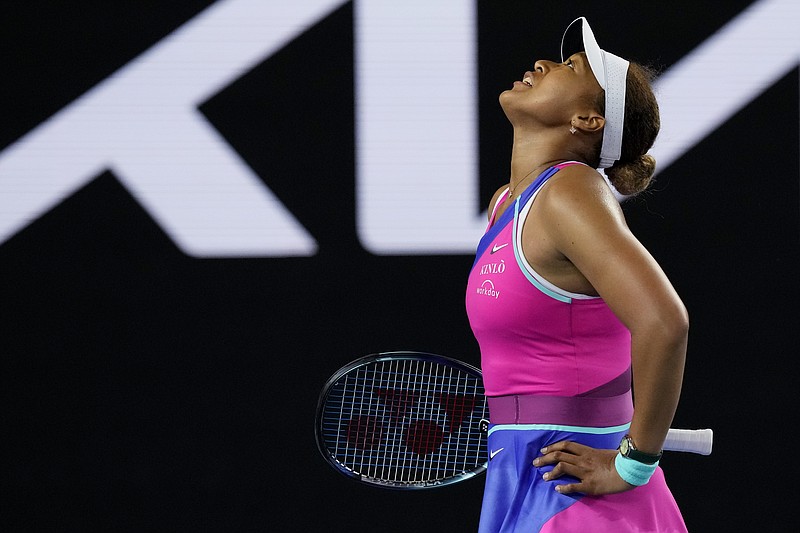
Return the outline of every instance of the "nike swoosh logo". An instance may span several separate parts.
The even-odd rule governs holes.
[[[493,254],[505,247],[508,246],[508,243],[503,243],[505,244],[499,245],[495,244],[492,249],[490,253]]]
[[[491,451],[489,459],[491,460],[499,453],[505,449],[503,448],[499,448],[501,449]]]

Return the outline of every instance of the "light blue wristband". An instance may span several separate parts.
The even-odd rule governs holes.
[[[635,486],[640,486],[646,484],[655,471],[659,463],[658,460],[656,463],[648,465],[626,457],[618,453],[615,459],[615,468],[622,479],[628,483]]]

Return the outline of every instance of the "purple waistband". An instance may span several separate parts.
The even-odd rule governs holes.
[[[569,425],[588,427],[607,427],[625,424],[631,421],[633,413],[631,390],[621,395],[609,397],[571,397],[536,395],[512,395],[487,398],[490,415],[490,423],[495,424],[546,424]]]

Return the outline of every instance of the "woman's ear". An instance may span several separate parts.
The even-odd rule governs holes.
[[[604,117],[595,112],[584,114],[576,114],[571,121],[571,126],[576,129],[586,134],[589,134],[601,131],[604,127],[605,121]]]

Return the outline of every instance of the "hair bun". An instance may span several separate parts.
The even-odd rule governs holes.
[[[612,167],[605,169],[605,173],[618,192],[627,196],[638,194],[646,189],[652,181],[656,166],[655,158],[648,154],[643,154],[639,158],[632,161],[617,161]]]

